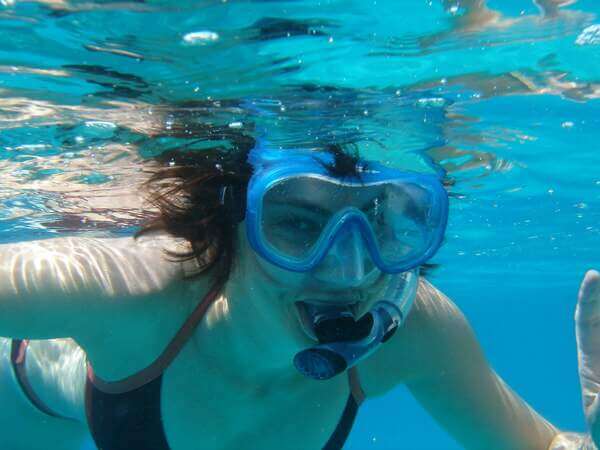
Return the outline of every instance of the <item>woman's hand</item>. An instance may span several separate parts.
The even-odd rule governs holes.
[[[575,315],[579,373],[582,393],[584,411],[590,433],[596,447],[600,447],[600,401],[599,397],[600,389],[600,273],[595,270],[589,270],[585,275],[580,287]]]
[[[579,290],[575,315],[578,364],[584,411],[590,434],[559,432],[552,441],[548,450],[594,450],[600,447],[600,420],[599,416],[600,406],[599,395],[600,391],[600,273],[595,270],[589,270],[585,275]]]

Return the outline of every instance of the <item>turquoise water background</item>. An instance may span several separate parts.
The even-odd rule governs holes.
[[[365,156],[378,158],[398,167],[443,172],[451,194],[451,213],[446,243],[431,262],[437,265],[428,277],[465,312],[495,370],[543,416],[562,429],[585,430],[580,403],[573,319],[578,285],[586,269],[600,267],[600,5],[592,0],[577,1],[554,12],[524,0],[488,1],[488,11],[449,1],[145,1],[126,2],[49,0],[0,0],[0,243],[67,235],[108,236],[131,234],[146,216],[137,191],[152,157],[168,149],[198,150],[214,144],[228,146],[228,129],[261,136],[277,147],[315,147],[334,142],[353,143]],[[346,449],[454,449],[460,447],[425,413],[402,386],[383,398],[371,400],[362,408]],[[217,133],[207,132],[207,122],[221,130]]]

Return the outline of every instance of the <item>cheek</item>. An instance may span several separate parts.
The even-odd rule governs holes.
[[[300,289],[306,285],[306,274],[293,272],[280,268],[266,261],[259,256],[255,254],[255,267],[261,272],[262,276],[266,280],[273,286],[285,291],[295,291]]]
[[[240,233],[238,241],[240,244],[237,250],[237,261],[244,271],[243,276],[248,279],[251,279],[253,283],[258,283],[269,286],[270,288],[283,291],[296,290],[305,284],[306,274],[298,273],[285,270],[276,266],[265,260],[252,249],[244,233]]]

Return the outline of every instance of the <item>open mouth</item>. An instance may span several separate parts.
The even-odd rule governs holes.
[[[319,339],[316,328],[317,324],[326,321],[341,320],[339,319],[355,321],[357,319],[359,310],[359,302],[347,303],[337,302],[324,302],[313,300],[309,301],[298,301],[295,304],[303,331],[309,338],[316,342],[320,342],[323,338]]]

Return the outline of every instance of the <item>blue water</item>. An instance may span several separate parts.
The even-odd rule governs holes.
[[[587,268],[600,268],[600,9],[593,0],[575,2],[544,19],[535,4],[524,0],[489,1],[486,6],[496,14],[494,19],[467,22],[472,12],[463,5],[434,1],[131,1],[36,1],[0,0],[0,242],[7,242],[63,235],[108,236],[131,234],[146,217],[134,192],[149,159],[170,148],[202,149],[213,143],[202,129],[203,122],[267,136],[271,146],[312,147],[332,142],[356,143],[363,154],[406,168],[443,171],[451,186],[451,214],[446,243],[431,262],[439,265],[429,278],[464,310],[495,370],[542,415],[561,429],[585,430],[580,404],[573,322],[577,286]],[[454,449],[459,447],[400,386],[386,397],[370,401],[362,408],[347,449]]]

